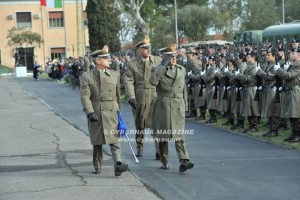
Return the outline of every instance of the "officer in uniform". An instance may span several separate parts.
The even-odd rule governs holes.
[[[120,62],[118,57],[116,56],[112,56],[112,63],[110,67],[112,67],[110,68],[116,71],[120,71]]]
[[[275,82],[275,76],[274,65],[279,63],[275,63],[276,50],[274,49],[269,49],[267,52],[266,59],[268,63],[264,70],[259,67],[256,67],[256,74],[263,79],[263,83],[262,87],[261,98],[262,105],[261,110],[261,117],[265,117],[269,118],[269,131],[263,134],[263,137],[273,137],[278,135],[278,131],[280,124],[280,118],[274,115],[276,111],[280,109],[280,105],[277,103],[275,103],[275,97],[276,89],[278,89],[274,86]]]
[[[197,57],[195,56],[196,52],[196,51],[194,47],[190,47],[187,51],[187,62],[185,68],[186,66],[187,76],[187,80],[188,100],[188,111],[186,117],[189,118],[196,117],[197,115],[197,109],[195,103],[195,90],[197,86],[196,82],[197,82],[201,79],[198,77],[193,76],[198,73],[199,75],[199,67],[197,63],[196,62]]]
[[[182,66],[185,66],[187,62],[186,51],[186,49],[182,48],[181,48],[177,50],[177,63]]]
[[[217,121],[218,98],[218,93],[216,90],[217,94],[215,98],[214,96],[216,88],[214,84],[215,84],[215,73],[217,72],[216,67],[216,60],[215,56],[209,56],[208,59],[208,63],[209,65],[205,71],[201,71],[200,74],[200,78],[204,80],[205,82],[206,87],[205,92],[206,92],[205,97],[206,95],[207,108],[209,112],[210,116],[210,118],[205,122],[208,124],[216,123]]]
[[[143,153],[144,141],[144,132],[145,128],[152,128],[151,123],[151,119],[154,101],[156,94],[156,87],[149,83],[152,68],[160,64],[161,60],[161,57],[151,55],[151,46],[149,38],[145,37],[143,41],[138,42],[135,46],[139,54],[138,56],[127,63],[127,67],[126,71],[124,75],[124,80],[126,93],[129,100],[128,103],[132,106],[132,110],[135,122],[136,129],[137,133],[136,132],[137,157],[141,157]],[[155,146],[156,152],[155,156],[156,160],[160,160],[159,153],[158,144],[159,143],[155,142]]]
[[[226,126],[230,126],[228,125],[234,126],[234,120],[235,104],[237,91],[234,88],[235,84],[234,73],[236,65],[236,62],[234,57],[230,57],[228,62],[228,66],[224,67],[224,73],[225,77],[224,78],[224,93],[222,99],[224,101],[226,101],[226,106],[224,112],[228,113],[227,114],[227,122],[226,122],[221,125]]]
[[[110,55],[108,51],[108,47],[104,46],[102,50],[95,51],[90,55],[93,57],[96,68],[83,74],[82,81],[81,93],[80,93],[83,109],[87,116],[88,120],[88,126],[91,143],[93,146],[93,156],[94,174],[100,174],[103,161],[102,149],[102,145],[109,143],[114,163],[114,170],[115,176],[119,176],[128,169],[128,165],[122,162],[121,157],[121,151],[119,142],[118,123],[118,117],[117,112],[121,109],[120,86],[120,73],[109,69],[110,59]]]
[[[299,108],[300,102],[300,55],[299,40],[295,39],[292,44],[293,50],[290,54],[291,65],[287,66],[286,70],[282,69],[279,65],[274,66],[275,73],[283,79],[283,84],[282,88],[283,88],[281,99],[281,118],[289,118],[291,126],[292,133],[289,137],[284,139],[284,141],[295,142],[300,142],[300,106]],[[298,40],[298,46],[293,45],[293,43],[297,43]]]
[[[233,127],[232,125],[231,129],[234,130],[238,128],[244,128],[244,121],[245,117],[241,115],[242,111],[242,89],[242,82],[234,76],[234,86],[233,90],[237,91],[236,92],[236,96],[233,99],[232,103],[234,103],[234,112],[236,115],[237,122]],[[244,53],[240,53],[237,58],[237,66],[235,70],[234,69],[234,73],[237,71],[243,75],[246,68],[246,63],[245,65],[246,59],[246,57]]]
[[[257,55],[255,52],[251,51],[250,53],[249,51],[246,57],[247,61],[247,66],[244,72],[245,73],[240,73],[240,71],[236,71],[235,74],[235,78],[241,81],[242,85],[242,97],[241,101],[242,105],[241,115],[248,118],[249,126],[249,127],[242,132],[247,133],[248,131],[253,132],[258,132],[257,125],[258,120],[258,116],[260,116],[258,101],[255,101],[254,98],[256,90],[255,84],[256,68],[257,65],[256,60]]]
[[[162,169],[168,169],[168,140],[175,140],[175,146],[178,157],[180,163],[178,171],[183,172],[194,167],[194,163],[189,160],[189,156],[186,147],[186,143],[184,135],[185,119],[184,115],[187,108],[187,93],[185,79],[186,71],[184,67],[176,64],[176,45],[174,44],[160,50],[163,54],[163,59],[160,65],[153,70],[150,80],[151,85],[156,86],[157,92],[157,97],[154,104],[152,120],[154,134],[159,142],[160,159],[162,163]]]

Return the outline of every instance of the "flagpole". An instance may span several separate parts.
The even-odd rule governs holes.
[[[45,62],[46,62],[45,47],[46,46],[45,43],[46,42],[45,39],[44,27],[44,23],[45,7],[47,6],[43,5],[40,5],[41,15],[41,29],[43,41],[44,41],[42,45],[43,51],[43,58],[42,56],[43,60],[42,67],[45,71],[46,70],[46,66],[44,66]]]
[[[67,52],[67,41],[66,26],[66,20],[65,16],[66,18],[65,9],[65,0],[62,0],[63,6],[63,12],[64,26],[64,31],[65,45],[65,58],[63,59],[66,59],[68,57]]]

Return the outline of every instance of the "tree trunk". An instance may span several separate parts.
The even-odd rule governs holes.
[[[132,0],[130,0],[128,4],[127,2],[125,5],[129,10],[130,15],[136,20],[137,24],[142,30],[144,36],[149,36],[150,31],[149,24],[144,21],[140,14],[140,10],[143,4],[144,4],[144,0],[137,0],[136,2]]]

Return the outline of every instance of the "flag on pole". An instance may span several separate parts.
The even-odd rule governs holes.
[[[62,0],[40,0],[41,4],[41,6],[46,6],[52,8],[62,8]]]
[[[126,138],[126,134],[127,130],[128,130],[126,125],[121,115],[120,111],[117,112],[118,118],[118,123],[119,121],[118,126],[118,130],[120,134],[120,135],[122,138]]]

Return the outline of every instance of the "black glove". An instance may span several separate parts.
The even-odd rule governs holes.
[[[165,58],[161,61],[161,65],[164,67],[166,67],[169,63],[172,57],[172,54],[167,54]]]
[[[135,98],[131,99],[127,102],[135,109],[137,108],[137,103]]]
[[[94,113],[89,113],[87,116],[87,117],[91,122],[95,122],[100,120],[99,119],[98,116]]]

